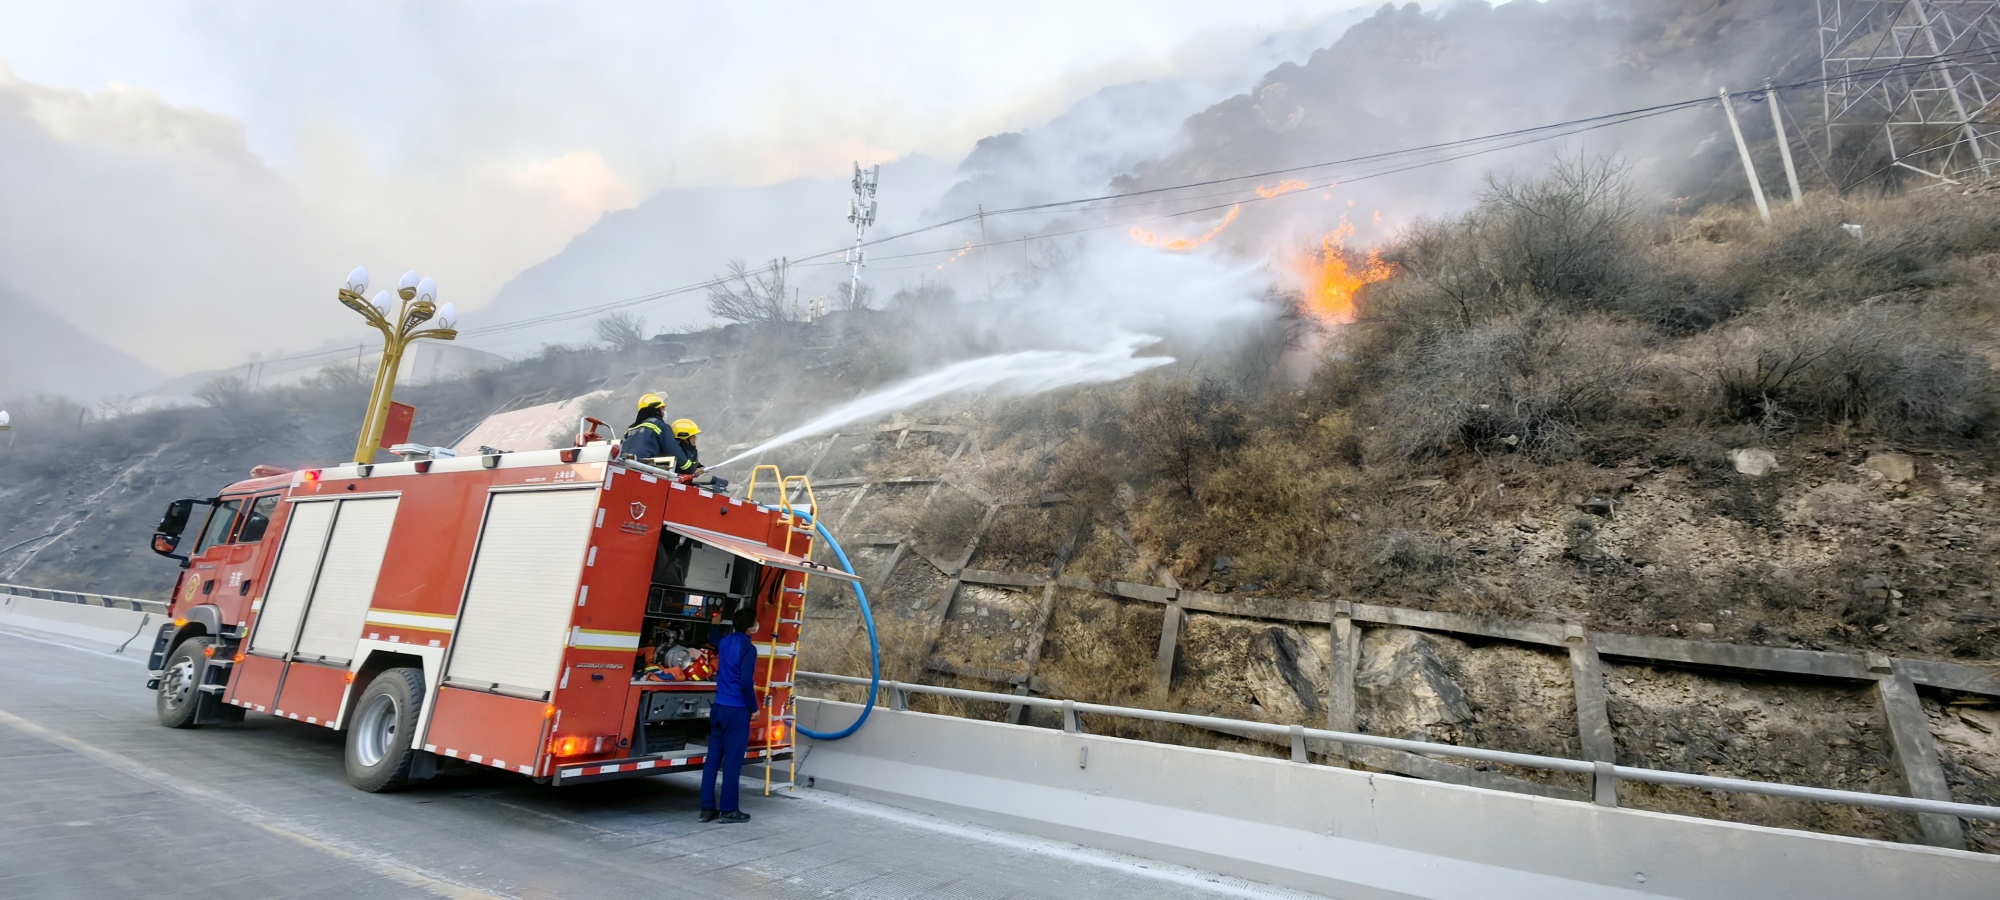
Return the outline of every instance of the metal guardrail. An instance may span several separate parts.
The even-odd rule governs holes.
[[[882,681],[879,688],[887,693],[891,710],[907,711],[907,694],[923,694],[1059,710],[1065,732],[1081,733],[1079,715],[1086,713],[1139,720],[1171,723],[1218,730],[1262,734],[1290,739],[1293,762],[1307,762],[1308,740],[1382,748],[1436,757],[1470,760],[1591,776],[1595,804],[1617,807],[1616,785],[1619,780],[1772,796],[1924,814],[1944,814],[1963,818],[2000,821],[2000,807],[1674,772],[1578,760],[1260,722],[908,683]],[[796,678],[831,683],[868,686],[870,679],[799,671]]]
[[[64,591],[9,584],[0,584],[0,594],[111,608],[126,609],[152,613],[165,613],[170,605],[163,601],[123,597],[80,592]]]

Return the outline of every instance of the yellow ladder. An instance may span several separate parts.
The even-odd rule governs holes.
[[[799,600],[788,620],[786,599],[793,589],[784,587],[785,578],[779,580],[779,599],[768,646],[764,676],[764,701],[766,705],[766,728],[776,725],[776,735],[785,742],[782,748],[774,743],[767,743],[764,761],[766,796],[773,790],[771,758],[781,749],[796,749],[796,676],[798,661],[796,649],[792,658],[793,676],[784,710],[780,712],[770,707],[778,656],[776,652],[778,633],[783,624],[791,623],[802,629],[804,599],[810,575],[800,572],[800,584],[796,589]],[[803,495],[810,520],[816,522],[819,512],[815,495],[809,477],[802,475],[785,477],[776,465],[754,466],[746,492],[745,501],[755,503],[762,473],[768,469],[772,475],[770,483],[777,493],[776,508],[789,520],[783,552],[790,554],[795,535],[802,532],[810,534],[811,528],[799,528],[791,501],[795,491]],[[785,787],[795,790],[797,758],[794,752],[788,760],[789,780]]]

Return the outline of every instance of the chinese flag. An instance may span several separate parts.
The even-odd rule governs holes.
[[[389,407],[382,439],[381,446],[385,449],[409,442],[415,411],[414,406],[392,401]]]

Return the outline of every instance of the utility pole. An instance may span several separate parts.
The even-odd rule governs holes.
[[[993,293],[993,287],[991,275],[990,250],[985,223],[983,203],[977,206],[980,237],[980,259],[982,271],[986,284],[989,301]]]
[[[774,294],[776,306],[780,315],[789,318],[797,314],[795,302],[790,310],[786,308],[789,261],[787,256],[774,263],[774,273],[776,281]]]
[[[1751,157],[1734,111],[1730,95],[1726,87],[1719,88],[1719,96],[1749,181],[1752,189],[1755,202],[1763,222],[1767,225],[1772,221],[1767,201],[1754,167]]]
[[[852,267],[848,304],[853,307],[859,303],[858,287],[859,271],[864,263],[864,244],[866,229],[875,221],[877,204],[874,198],[879,181],[879,164],[864,172],[856,160],[852,183],[855,196],[850,202],[849,221],[856,226],[855,241],[848,260]]]
[[[1764,84],[1765,98],[1770,107],[1775,134],[1780,150],[1789,188],[1792,205],[1797,208],[1802,206],[1802,195],[1789,141],[1784,125],[1777,95],[1772,81],[1767,78]]]

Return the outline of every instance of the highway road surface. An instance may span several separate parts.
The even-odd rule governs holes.
[[[0,898],[325,898],[950,897],[1174,898],[1302,896],[1292,892],[1181,867],[964,825],[815,791],[764,797],[746,776],[743,808],[755,818],[746,825],[698,824],[698,777],[679,775],[553,789],[498,772],[449,777],[398,794],[365,794],[345,784],[340,735],[321,727],[252,714],[243,725],[181,731],[157,726],[140,663],[42,635],[0,628]]]

